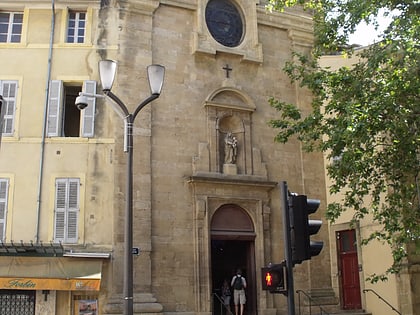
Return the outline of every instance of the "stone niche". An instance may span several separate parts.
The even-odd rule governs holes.
[[[256,108],[251,98],[241,91],[234,88],[224,87],[212,92],[206,99],[204,103],[207,125],[207,142],[199,142],[199,148],[198,155],[193,158],[193,175],[201,175],[211,173],[216,174],[249,176],[267,179],[267,171],[266,166],[261,160],[261,154],[259,148],[253,147],[252,140],[252,115]],[[231,141],[235,142],[233,149]]]

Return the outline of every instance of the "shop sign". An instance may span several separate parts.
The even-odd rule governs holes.
[[[73,291],[77,290],[88,291],[100,291],[100,279],[58,279],[36,278],[17,278],[0,278],[0,289],[6,289],[29,290],[58,290]]]

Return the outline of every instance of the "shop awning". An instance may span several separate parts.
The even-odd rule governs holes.
[[[99,291],[101,278],[102,266],[102,259],[71,258],[57,257],[5,257],[0,257],[0,289],[37,290],[60,290],[73,291],[77,290],[86,291]]]

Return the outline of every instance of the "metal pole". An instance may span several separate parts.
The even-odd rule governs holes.
[[[1,146],[1,141],[3,129],[3,124],[4,114],[5,114],[3,110],[3,97],[4,96],[0,95],[0,148]]]
[[[295,315],[294,287],[293,270],[292,252],[290,231],[291,227],[290,220],[290,207],[288,195],[288,190],[287,183],[284,181],[281,186],[282,190],[283,208],[283,219],[284,241],[284,250],[286,262],[286,267],[287,289],[288,311],[288,315]]]
[[[127,192],[125,214],[125,228],[124,241],[125,245],[124,252],[124,287],[123,291],[124,299],[124,315],[133,315],[133,257],[132,253],[133,243],[133,180],[133,118],[131,114],[126,117],[125,129],[126,128],[125,132],[127,148],[127,177],[126,188]]]
[[[114,94],[111,91],[107,90],[103,93],[113,100],[118,105],[122,112],[126,116],[124,120],[124,150],[127,154],[126,195],[127,193],[125,211],[124,250],[124,263],[123,296],[123,315],[133,315],[133,252],[132,254],[133,246],[133,124],[137,115],[145,105],[149,104],[150,102],[159,97],[159,94],[153,94],[139,104],[133,114],[129,114],[128,110],[124,103]],[[118,115],[122,114],[117,110]]]

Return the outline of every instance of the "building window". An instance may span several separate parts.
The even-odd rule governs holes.
[[[4,113],[3,123],[0,126],[3,126],[1,131],[3,136],[12,136],[14,131],[14,122],[16,105],[18,82],[16,81],[0,81],[0,93],[3,97],[3,106],[2,110]]]
[[[4,242],[6,230],[6,223],[8,196],[8,191],[9,183],[8,179],[2,178],[0,178],[0,240]]]
[[[23,13],[9,12],[0,12],[0,42],[7,43],[19,43],[21,39],[22,27],[23,17]]]
[[[47,137],[93,137],[94,131],[95,97],[88,97],[89,102],[88,107],[81,111],[75,106],[75,99],[81,91],[91,94],[96,94],[96,81],[86,81],[81,85],[68,84],[58,80],[53,80],[50,82],[49,93],[48,112],[47,131]]]
[[[242,20],[242,15],[239,9],[233,2],[224,0],[210,0],[207,4],[205,14],[206,23],[210,33],[216,41],[225,46],[230,47],[237,47],[242,41],[244,30],[244,24]]]
[[[85,38],[86,24],[86,12],[78,12],[70,11],[68,15],[67,41],[69,43],[84,43]]]
[[[78,238],[79,196],[79,192],[80,182],[79,178],[57,178],[55,186],[55,213],[54,240],[58,242],[69,243],[77,243]]]
[[[34,315],[35,313],[35,291],[31,290],[0,290],[0,314],[5,315],[13,315],[17,314]]]

